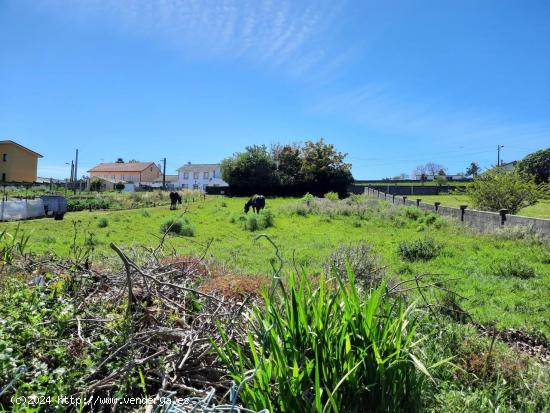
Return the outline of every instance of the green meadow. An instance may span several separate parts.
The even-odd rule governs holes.
[[[166,220],[184,216],[193,229],[194,236],[169,236],[165,245],[179,255],[203,255],[245,274],[268,274],[274,250],[263,240],[254,241],[259,233],[268,234],[279,247],[288,272],[296,268],[318,275],[332,252],[341,245],[363,241],[372,244],[388,277],[394,280],[406,280],[422,274],[424,284],[436,283],[462,296],[459,304],[481,323],[495,323],[499,328],[514,327],[529,331],[540,331],[550,336],[550,251],[548,244],[521,233],[478,234],[463,228],[455,222],[422,212],[413,207],[394,207],[384,202],[363,199],[338,201],[316,200],[310,208],[300,199],[267,199],[267,209],[273,220],[273,226],[262,230],[251,231],[245,227],[251,213],[246,216],[242,213],[244,198],[210,197],[206,200],[182,204],[177,211],[170,211],[167,206],[124,211],[80,212],[68,213],[63,221],[45,219],[0,224],[1,228],[13,233],[17,227],[31,237],[27,249],[36,254],[51,253],[61,256],[70,256],[72,244],[93,246],[95,258],[105,257],[115,263],[116,259],[109,246],[112,241],[129,251],[157,245],[162,234],[161,227]],[[399,252],[402,242],[421,242],[428,239],[435,243],[437,252],[433,258],[413,260],[403,258]]]

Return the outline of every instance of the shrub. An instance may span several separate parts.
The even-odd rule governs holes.
[[[379,255],[374,252],[372,244],[360,240],[359,242],[340,245],[328,258],[324,263],[323,268],[326,274],[334,274],[343,280],[347,280],[348,265],[350,270],[354,273],[356,279],[359,280],[368,287],[375,287],[379,285],[383,276],[383,270],[380,261]]]
[[[311,193],[307,192],[302,198],[302,201],[308,205],[308,207],[315,198]]]
[[[104,217],[102,217],[98,220],[97,225],[97,227],[100,228],[104,228],[108,226],[108,219]]]
[[[265,209],[258,214],[254,214],[246,215],[244,222],[244,228],[249,231],[263,230],[267,228],[272,227],[274,222],[272,213],[269,209]]]
[[[411,220],[416,220],[422,215],[422,211],[421,211],[417,208],[412,206],[408,206],[410,207],[405,208],[404,212],[406,217]]]
[[[161,226],[161,232],[166,233],[166,232],[171,233],[177,235],[193,237],[195,233],[194,229],[189,220],[185,217],[178,219],[169,219],[164,222]]]
[[[339,200],[339,196],[338,193],[332,191],[324,194],[324,198],[326,199],[333,200]]]
[[[497,211],[501,209],[507,209],[511,214],[515,214],[521,209],[537,202],[538,196],[538,189],[534,182],[524,179],[519,173],[506,171],[499,168],[495,168],[474,179],[472,183],[466,191],[476,208],[491,211]]]
[[[141,213],[142,216],[147,218],[151,216],[150,215],[149,211],[145,210],[144,209]]]
[[[499,277],[515,277],[523,279],[527,279],[535,277],[536,273],[535,269],[522,259],[518,257],[510,257],[512,258],[507,258],[499,262],[495,262],[491,268],[492,274]]]
[[[427,237],[427,238],[410,241],[402,241],[399,245],[399,254],[402,259],[409,261],[429,260],[438,256],[442,246],[438,244],[431,238]]]
[[[323,275],[315,288],[309,276],[289,276],[284,289],[275,301],[265,293],[264,305],[256,306],[251,317],[252,325],[245,340],[230,339],[223,327],[217,328],[225,343],[221,347],[212,340],[212,344],[229,371],[230,377],[238,383],[249,378],[239,395],[244,406],[255,411],[260,410],[294,412],[351,412],[364,411],[366,405],[372,412],[418,411],[423,381],[422,372],[428,374],[427,370],[413,353],[418,342],[415,338],[416,320],[411,315],[412,307],[405,308],[402,300],[393,300],[383,293],[383,285],[365,297],[360,296],[351,272],[349,282],[329,287]]]

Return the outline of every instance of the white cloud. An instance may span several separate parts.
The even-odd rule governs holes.
[[[152,36],[182,50],[188,55],[203,58],[226,59],[243,59],[277,68],[284,67],[294,74],[302,73],[323,59],[327,62],[338,57],[340,51],[328,59],[326,47],[322,47],[330,37],[326,35],[334,26],[334,21],[343,8],[343,2],[334,2],[327,0],[309,0],[300,2],[291,0],[137,0],[74,0],[69,2],[61,0],[41,0],[30,4],[42,11],[79,24],[104,24],[140,36]]]

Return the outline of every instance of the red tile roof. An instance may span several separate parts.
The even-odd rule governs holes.
[[[89,172],[140,172],[146,169],[151,166],[156,166],[154,162],[132,162],[130,163],[101,163],[88,171]]]

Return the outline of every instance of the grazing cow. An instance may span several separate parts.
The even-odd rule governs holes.
[[[245,205],[244,208],[244,212],[247,214],[251,206],[255,213],[259,213],[265,206],[265,197],[262,195],[253,195]]]
[[[179,193],[177,192],[170,192],[169,196],[170,198],[171,204],[170,209],[173,210],[177,209],[177,205],[178,203],[180,204],[182,203],[182,199]]]

